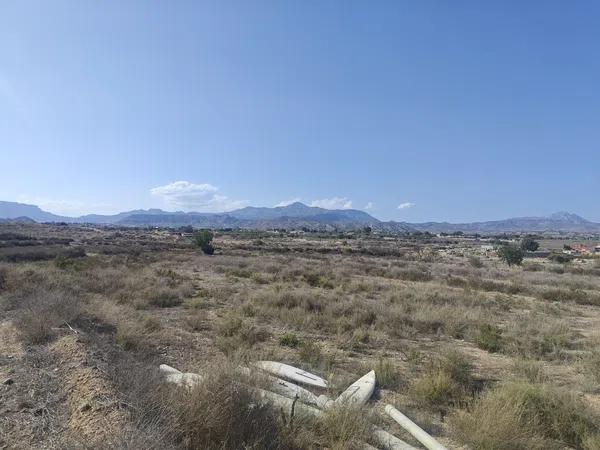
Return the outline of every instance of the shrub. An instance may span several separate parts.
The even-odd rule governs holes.
[[[541,264],[537,263],[526,263],[528,264],[523,264],[523,270],[525,271],[534,272],[538,272],[543,270],[543,266]]]
[[[194,233],[193,237],[193,241],[195,245],[201,249],[204,254],[210,255],[214,254],[214,248],[212,242],[214,236],[211,230],[203,229],[205,230],[200,230]]]
[[[526,251],[533,252],[539,249],[539,243],[532,238],[534,237],[529,236],[525,236],[521,241],[520,246],[523,251]]]
[[[398,369],[389,359],[380,358],[375,368],[376,375],[376,379],[379,387],[385,389],[396,389],[400,386],[402,378]]]
[[[360,449],[364,448],[364,442],[370,439],[372,426],[369,421],[369,417],[362,409],[353,407],[348,405],[339,405],[325,411],[315,424],[314,429],[315,434],[318,441],[316,446],[310,448],[347,449]]]
[[[239,349],[249,348],[260,342],[265,341],[268,337],[268,333],[263,329],[246,322],[237,314],[232,312],[226,315],[218,324],[218,330],[220,335],[217,341],[217,345],[225,354],[231,354]]]
[[[262,273],[258,272],[252,272],[250,276],[250,278],[258,284],[267,284],[270,282],[269,281]]]
[[[595,383],[600,385],[600,349],[596,348],[593,348],[588,355],[586,355],[583,361],[585,372],[589,375],[591,380]]]
[[[555,252],[554,253],[549,254],[548,259],[554,262],[563,264],[571,262],[574,258],[573,256],[568,254]]]
[[[154,289],[147,291],[146,296],[149,305],[164,308],[178,306],[183,302],[180,292],[176,289],[168,287],[164,287],[162,288]]]
[[[562,389],[543,384],[534,384],[521,382],[503,384],[487,393],[475,402],[471,412],[459,412],[451,420],[459,440],[475,448],[486,449],[538,449],[570,447],[582,448],[584,441],[598,432],[598,419],[575,393]]]
[[[457,352],[450,352],[446,355],[429,363],[423,376],[416,380],[411,388],[411,395],[418,401],[423,402],[429,406],[446,407],[461,401],[469,392],[473,388],[472,366],[470,362],[466,360],[464,356]]]
[[[326,289],[332,289],[335,287],[330,277],[316,272],[311,272],[304,274],[304,278],[307,283],[308,284],[313,287],[320,287]]]
[[[146,316],[145,316],[142,322],[142,327],[143,325],[144,330],[151,332],[160,330],[162,327],[161,323],[159,319],[153,316],[149,315],[148,315]]]
[[[455,287],[465,287],[468,285],[468,281],[464,278],[456,276],[453,276],[449,274],[446,279],[446,283],[450,286]]]
[[[219,324],[219,333],[226,337],[231,337],[237,334],[241,329],[243,325],[243,321],[241,317],[233,313],[229,313],[223,317]]]
[[[451,378],[449,374],[441,370],[436,371],[431,371],[419,379],[413,384],[411,392],[412,396],[430,406],[444,406],[455,401],[458,398],[462,397],[463,393],[460,388]]]
[[[521,265],[523,260],[524,256],[523,250],[519,247],[511,244],[501,246],[497,251],[497,254],[501,260],[503,260],[508,266],[517,265]]]
[[[271,450],[288,448],[283,427],[278,414],[269,406],[256,401],[252,392],[236,379],[232,368],[219,368],[210,372],[203,382],[190,390],[178,389],[172,402],[175,417],[173,427],[178,440],[185,449],[233,450],[242,449],[259,449]]]
[[[304,362],[308,364],[313,367],[317,367],[322,364],[323,359],[323,355],[321,349],[319,345],[309,341],[310,342],[304,342],[300,347],[300,351],[299,358]]]
[[[281,346],[285,346],[289,347],[294,348],[298,347],[301,343],[299,339],[295,334],[291,333],[287,333],[279,337],[279,343]]]
[[[8,278],[8,270],[5,266],[0,266],[0,292],[4,290],[6,287],[7,282]]]
[[[199,331],[207,329],[207,316],[206,311],[202,310],[197,310],[192,313],[185,316],[185,321],[190,330],[195,331]]]
[[[80,300],[71,294],[63,291],[51,291],[43,292],[35,291],[20,301],[18,305],[19,309],[15,323],[17,329],[21,340],[28,344],[40,344],[49,340],[53,335],[53,329],[78,317],[80,313]]]
[[[479,328],[479,333],[476,339],[476,343],[478,347],[482,349],[493,353],[497,352],[501,349],[502,343],[502,334],[499,328],[489,324],[484,324]]]
[[[578,304],[587,305],[593,305],[600,306],[600,296],[596,294],[590,294],[583,290],[579,289],[572,289],[568,290],[562,289],[551,289],[543,292],[541,296],[545,300],[551,301],[566,302],[572,301]]]
[[[549,266],[547,270],[552,273],[561,274],[565,273],[565,268],[559,265],[551,265],[553,266]]]
[[[517,359],[513,365],[513,371],[516,377],[531,383],[544,383],[548,381],[548,376],[545,371],[543,364],[541,362],[533,360],[527,360]]]
[[[418,269],[405,269],[403,270],[398,270],[394,272],[394,277],[406,281],[423,282],[431,281],[433,278],[430,272],[425,269],[420,270]]]
[[[517,317],[506,325],[503,340],[502,351],[509,354],[514,353],[528,358],[549,360],[564,357],[566,350],[573,349],[577,344],[578,336],[576,332],[570,328],[565,321],[535,314],[524,314]]]
[[[468,259],[469,264],[473,267],[476,268],[482,268],[485,266],[484,265],[480,258],[476,256],[469,256]]]
[[[118,324],[115,339],[116,343],[122,347],[125,351],[131,351],[139,349],[143,343],[144,335],[142,330],[134,323],[126,321]]]

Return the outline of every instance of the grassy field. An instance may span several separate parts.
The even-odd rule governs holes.
[[[418,447],[418,443],[383,415],[382,406],[390,402],[450,448],[495,449],[600,449],[600,259],[587,259],[558,264],[545,259],[526,259],[522,267],[507,267],[491,252],[484,252],[477,240],[456,238],[423,239],[331,234],[217,233],[214,256],[203,255],[185,234],[162,230],[112,229],[41,225],[0,225],[0,412],[0,448],[172,448],[176,449],[359,448],[370,439],[373,422]],[[336,408],[314,421],[289,421],[275,407],[259,406],[235,367],[262,359],[281,361],[304,368],[332,381],[327,395],[334,397],[372,368],[377,374],[379,388],[366,409]],[[206,382],[191,392],[165,385],[157,370],[160,363],[207,376]]]

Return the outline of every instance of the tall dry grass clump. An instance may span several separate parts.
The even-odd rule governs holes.
[[[172,399],[174,412],[173,425],[177,439],[185,449],[217,449],[221,450],[254,449],[274,450],[278,449],[293,448],[287,437],[281,418],[271,406],[257,402],[252,392],[237,380],[231,367],[218,367],[207,375],[203,383],[190,390],[177,388]]]
[[[464,398],[470,394],[474,385],[474,381],[472,373],[472,366],[465,356],[458,352],[452,351],[445,355],[429,362],[426,367],[424,372],[421,377],[417,378],[411,387],[410,394],[415,401],[433,407],[445,408],[449,406],[458,404],[462,402]]]
[[[72,321],[78,317],[80,313],[80,299],[76,297],[71,293],[60,291],[41,291],[29,295],[19,301],[17,316],[15,323],[20,339],[27,344],[41,344],[47,341],[53,336],[55,328]]]
[[[372,426],[369,420],[369,414],[362,409],[346,405],[342,405],[326,410],[323,414],[313,426],[315,439],[314,445],[317,448],[328,448],[333,450],[360,449],[364,449],[364,443],[370,439],[372,432]]]
[[[569,391],[546,384],[522,382],[513,382],[501,385],[476,400],[471,411],[461,411],[453,415],[450,422],[457,438],[474,449],[514,450],[574,448],[585,448],[584,444],[597,440],[600,422],[584,403],[580,397]]]

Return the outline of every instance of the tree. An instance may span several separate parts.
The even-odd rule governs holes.
[[[210,230],[200,230],[193,234],[193,240],[196,246],[200,248],[204,254],[210,255],[214,254],[214,247],[212,246],[212,242],[214,235]]]
[[[510,266],[515,265],[521,265],[524,257],[524,253],[522,249],[518,246],[513,244],[508,244],[500,247],[497,251],[497,255],[505,262]]]
[[[536,251],[539,247],[539,243],[532,238],[534,237],[529,236],[525,236],[521,241],[521,242],[520,246],[523,251],[530,251],[532,252]]]

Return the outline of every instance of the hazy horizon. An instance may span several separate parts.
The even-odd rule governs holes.
[[[201,211],[168,209],[158,208],[148,208],[144,209],[137,208],[130,210],[124,210],[113,213],[102,214],[96,213],[88,213],[79,215],[57,214],[66,217],[76,218],[91,215],[115,215],[119,213],[126,213],[134,210],[147,211],[156,210],[168,213],[202,213]],[[266,208],[285,207],[296,203],[300,203],[305,206],[314,207],[298,200],[289,203],[285,202],[282,204],[271,206],[262,206],[248,205],[224,211],[215,211],[209,213],[218,214],[225,214],[249,207],[258,208]],[[580,215],[575,212],[569,211],[555,211],[545,216],[530,216],[506,217],[499,219],[487,219],[483,218],[466,223],[488,222],[496,220],[524,218],[544,217],[562,213],[574,214],[581,217]],[[356,210],[365,212],[376,219],[381,220],[377,215],[364,209],[354,208],[328,208],[320,206],[320,208],[331,210]],[[422,223],[435,222],[441,223],[445,222],[458,224],[460,222],[454,222],[434,220],[420,222]],[[25,203],[26,205],[39,207],[39,205]],[[42,208],[41,209],[46,212],[52,212]],[[582,218],[595,222],[585,217],[584,217]],[[398,221],[401,222],[406,222],[411,223],[410,221]],[[411,222],[415,224],[419,222]]]
[[[600,138],[596,119],[600,114],[600,59],[598,55],[600,5],[584,4],[502,2],[498,3],[384,2],[198,2],[157,3],[108,1],[103,3],[10,1],[0,4],[0,146],[2,153],[0,200],[28,203],[59,215],[107,214],[147,208],[207,212],[227,211],[245,206],[275,206],[294,201],[327,208],[350,208],[366,211],[379,219],[411,222],[444,221],[459,223],[571,212],[600,223],[600,212],[593,202],[600,189]]]

